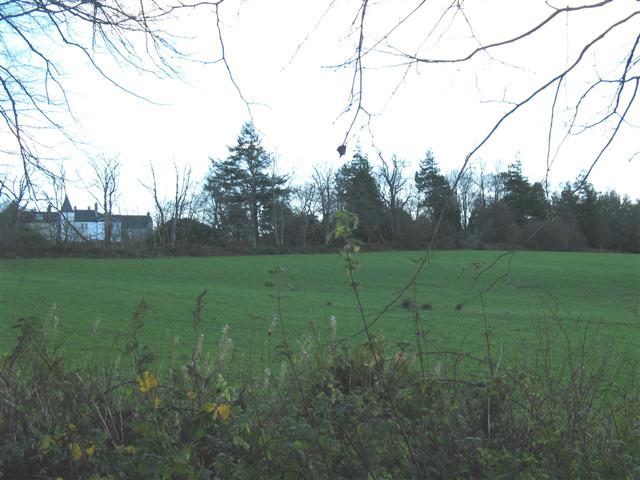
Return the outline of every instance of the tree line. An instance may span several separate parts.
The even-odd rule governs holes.
[[[358,215],[357,237],[367,245],[386,245],[393,248],[421,248],[435,236],[435,245],[441,248],[468,248],[517,247],[554,250],[598,250],[640,252],[640,201],[618,195],[615,191],[599,192],[584,177],[565,184],[560,191],[551,192],[542,182],[530,182],[523,173],[521,161],[514,161],[506,170],[488,174],[482,170],[466,170],[455,183],[458,172],[442,173],[433,151],[428,150],[413,174],[406,174],[406,163],[395,156],[386,159],[381,153],[376,167],[359,147],[339,169],[316,165],[310,179],[300,184],[293,184],[290,176],[277,171],[273,156],[264,147],[253,125],[246,123],[225,159],[212,159],[201,189],[193,195],[188,208],[181,209],[189,214],[163,222],[159,216],[155,242],[162,244],[213,244],[219,246],[252,249],[273,247],[298,251],[310,250],[325,245],[333,230],[336,211],[346,210]],[[177,187],[180,178],[176,169]]]
[[[358,148],[339,169],[316,165],[310,179],[300,184],[294,184],[290,175],[279,173],[273,155],[264,147],[254,125],[246,123],[224,159],[211,158],[207,174],[200,183],[193,180],[190,168],[180,169],[174,164],[175,195],[166,199],[160,192],[154,165],[150,165],[150,182],[144,184],[154,201],[154,232],[145,247],[191,250],[198,247],[212,247],[224,251],[312,251],[325,248],[334,229],[336,212],[345,210],[356,214],[359,219],[355,235],[370,248],[422,248],[432,241],[437,248],[527,248],[547,250],[592,250],[640,252],[640,201],[618,195],[615,191],[599,192],[584,178],[565,183],[561,190],[553,192],[542,182],[529,182],[518,159],[503,171],[488,173],[481,168],[445,174],[440,168],[433,152],[428,150],[414,172],[407,173],[407,163],[394,155],[387,159],[379,152],[377,166]],[[20,228],[20,210],[26,208],[19,188],[12,191],[5,178],[0,195],[6,200],[0,218],[0,241],[5,247],[23,244],[46,248],[27,228]],[[117,193],[120,162],[104,158],[90,163],[95,179],[86,186],[99,192],[94,196],[107,215],[112,212]],[[63,198],[64,185],[58,184],[54,198]]]

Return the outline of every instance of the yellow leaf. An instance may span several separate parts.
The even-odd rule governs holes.
[[[215,411],[217,418],[219,418],[223,421],[227,422],[230,416],[231,409],[230,405],[226,404],[221,404],[217,406]]]
[[[70,453],[72,460],[77,461],[81,459],[82,455],[82,451],[78,443],[73,442],[69,446]]]
[[[157,380],[153,374],[148,371],[144,371],[141,377],[138,377],[137,382],[141,393],[146,393],[154,389],[159,385]]]
[[[187,397],[191,400],[195,400],[195,399],[197,395],[194,391],[191,390],[187,392]]]
[[[91,457],[95,454],[96,450],[96,447],[93,445],[92,445],[86,449],[85,452],[87,455],[87,456]]]
[[[207,402],[202,405],[201,410],[206,413],[212,413],[216,411],[216,405],[210,402]]]
[[[160,398],[156,396],[152,401],[152,403],[154,410],[156,410],[160,407],[161,403],[161,399]]]
[[[45,435],[40,441],[38,446],[38,450],[42,453],[43,453],[47,452],[54,443],[55,442],[52,436],[50,435]]]

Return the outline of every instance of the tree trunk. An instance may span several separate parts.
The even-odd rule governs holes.
[[[251,220],[251,226],[252,232],[251,239],[253,248],[256,248],[257,246],[259,236],[258,219],[258,208],[256,203],[252,201],[250,214]]]

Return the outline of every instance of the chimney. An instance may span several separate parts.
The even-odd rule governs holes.
[[[98,204],[99,203],[95,202],[94,207],[95,212],[97,213],[98,211]]]

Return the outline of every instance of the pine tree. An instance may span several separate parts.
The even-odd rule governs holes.
[[[440,228],[443,236],[455,238],[461,229],[461,217],[460,210],[455,193],[452,189],[446,177],[441,174],[433,153],[430,149],[420,164],[414,178],[416,187],[420,197],[418,205],[424,219],[434,226],[444,209],[443,221]]]
[[[253,247],[257,246],[263,233],[269,230],[274,231],[278,226],[274,224],[276,217],[273,211],[287,191],[285,186],[287,179],[269,171],[273,164],[271,156],[261,144],[261,140],[252,123],[245,123],[242,128],[235,145],[229,148],[229,155],[226,160],[212,163],[206,189],[214,199],[218,198],[218,216],[223,215],[224,220],[223,227],[227,234],[230,230],[238,237],[247,237]]]
[[[384,207],[372,167],[367,158],[358,148],[350,161],[342,166],[336,175],[336,194],[339,210],[347,210],[358,215],[359,223],[357,234],[367,242],[383,240],[381,231],[384,221]]]

